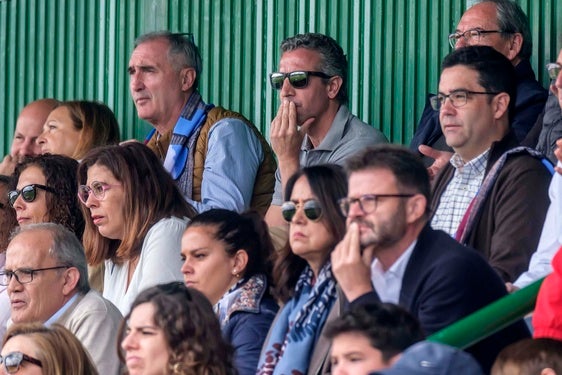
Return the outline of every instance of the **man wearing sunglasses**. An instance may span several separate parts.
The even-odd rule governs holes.
[[[516,136],[520,142],[524,139],[544,107],[547,97],[547,92],[536,79],[530,63],[532,48],[532,40],[528,18],[517,3],[512,0],[481,0],[463,14],[454,32],[448,36],[452,49],[475,45],[487,45],[497,50],[509,59],[515,68],[516,72],[517,92],[511,124]],[[439,116],[433,111],[428,99],[409,148],[424,154],[424,163],[429,167],[430,175],[436,175],[451,157],[451,148],[447,146],[439,121]]]
[[[0,274],[0,284],[6,286],[10,300],[11,322],[16,323],[41,322],[48,326],[54,323],[62,324],[79,339],[92,358],[100,374],[119,374],[121,365],[117,355],[117,332],[123,316],[116,307],[95,291],[91,290],[88,283],[87,266],[83,247],[75,235],[61,225],[52,223],[41,223],[21,227],[7,247],[5,269]]]
[[[270,146],[255,126],[240,114],[204,102],[198,90],[202,67],[201,57],[191,34],[181,34],[159,31],[137,37],[129,63],[130,91],[139,117],[149,122],[154,128],[146,138],[146,143],[161,159],[189,203],[199,212],[214,208],[223,208],[241,212],[252,208],[264,214],[269,206],[274,185],[275,161]]]
[[[44,124],[50,112],[59,104],[58,100],[46,98],[44,99],[39,99],[27,104],[21,111],[18,117],[11,146],[10,153],[6,155],[0,165],[0,174],[11,175],[14,171],[15,165],[20,162],[27,156],[35,156],[40,154],[41,150],[36,141],[38,137],[42,132]]]
[[[346,169],[348,174],[348,196],[339,201],[342,213],[346,217],[347,233],[331,254],[333,273],[344,296],[352,308],[358,305],[381,302],[399,304],[419,319],[423,331],[429,335],[451,324],[507,294],[503,282],[482,257],[474,251],[460,244],[444,232],[432,229],[428,222],[431,215],[429,204],[431,199],[429,177],[426,169],[414,153],[401,146],[381,145],[366,149],[348,160]],[[487,373],[500,350],[509,344],[530,335],[523,321],[520,321],[467,349],[475,357]]]
[[[278,71],[270,74],[269,78],[273,89],[278,90],[281,102],[276,116],[271,123],[270,134],[271,145],[278,161],[275,190],[271,206],[267,213],[266,220],[270,226],[285,226],[280,207],[283,202],[282,194],[285,182],[301,167],[330,163],[342,165],[348,156],[367,146],[388,141],[382,133],[352,115],[346,106],[348,99],[347,75],[348,63],[343,51],[334,39],[323,34],[307,33],[288,38],[281,43],[281,56]]]

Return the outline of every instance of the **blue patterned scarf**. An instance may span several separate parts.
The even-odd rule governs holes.
[[[297,281],[294,296],[288,301],[280,312],[275,324],[271,329],[268,340],[264,345],[258,365],[257,374],[289,374],[293,375],[306,374],[314,347],[324,324],[336,298],[336,283],[331,270],[331,264],[329,260],[321,269],[316,282],[312,285],[314,275],[311,268],[307,266]]]

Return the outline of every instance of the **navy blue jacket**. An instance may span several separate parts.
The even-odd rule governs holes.
[[[405,308],[418,318],[423,329],[427,335],[434,333],[507,294],[504,283],[483,257],[475,251],[460,244],[443,231],[433,230],[428,223],[420,233],[416,244],[406,267],[400,292],[399,304]],[[488,373],[499,351],[509,344],[530,336],[528,329],[523,321],[519,321],[467,349],[479,362],[484,371]],[[351,306],[381,301],[374,290],[351,302]]]
[[[515,68],[517,76],[517,96],[515,102],[515,111],[511,125],[519,142],[522,141],[533,126],[539,115],[543,110],[549,93],[536,81],[535,75],[528,60],[522,60]],[[439,112],[433,110],[429,102],[429,98],[434,94],[428,94],[426,104],[414,135],[410,144],[410,148],[417,153],[419,145],[427,145],[442,150],[453,151],[444,143],[444,138],[439,121]],[[424,157],[424,164],[429,165],[434,161]]]

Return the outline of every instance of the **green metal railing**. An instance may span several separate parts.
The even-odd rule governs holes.
[[[544,277],[526,287],[502,298],[454,323],[447,327],[429,336],[427,340],[445,344],[462,349],[466,348],[480,341],[515,322],[534,310],[535,303],[539,289],[544,279]]]

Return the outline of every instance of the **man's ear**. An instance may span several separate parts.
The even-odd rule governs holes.
[[[505,115],[507,116],[508,115],[508,111],[510,100],[510,98],[508,94],[504,92],[497,94],[494,98],[492,104],[493,104],[494,116],[495,119],[498,119]]]
[[[427,200],[425,196],[421,194],[416,194],[412,197],[408,198],[406,206],[407,210],[406,211],[406,223],[412,223],[420,219],[425,214],[427,205],[428,204]]]
[[[513,61],[519,54],[521,50],[523,42],[523,37],[521,33],[515,33],[511,35],[509,48],[507,58],[511,61]]]
[[[194,85],[196,78],[196,72],[194,68],[192,67],[186,67],[188,68],[183,68],[180,72],[181,85],[182,91],[189,91]]]
[[[64,271],[63,278],[64,282],[63,283],[63,295],[67,296],[71,294],[75,289],[78,284],[80,279],[80,275],[79,270],[75,267],[70,267]]]
[[[331,99],[335,99],[337,96],[341,88],[343,83],[343,79],[339,76],[335,76],[331,78],[330,78],[328,83],[327,85],[327,89],[328,97]]]

